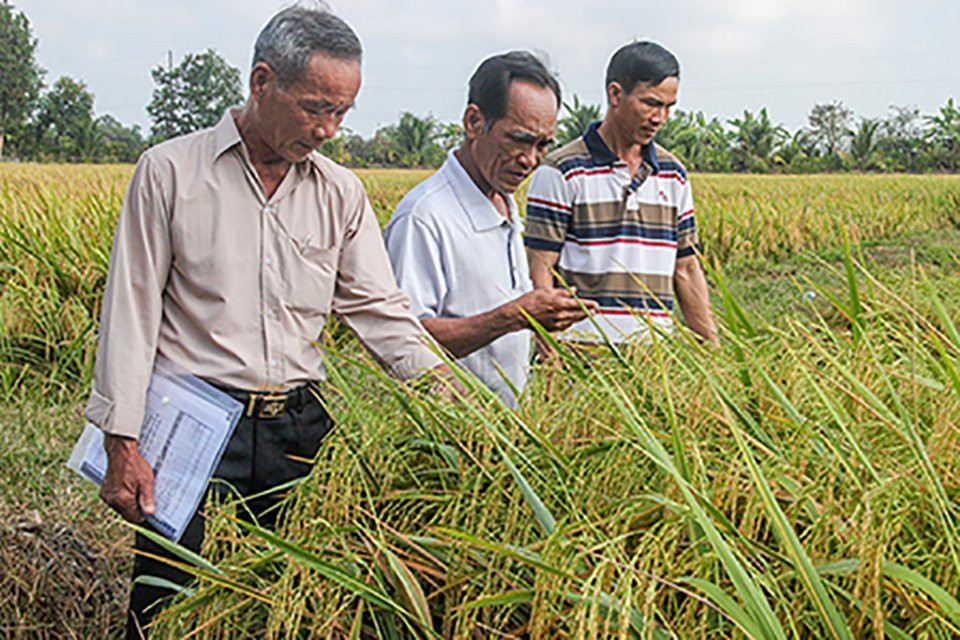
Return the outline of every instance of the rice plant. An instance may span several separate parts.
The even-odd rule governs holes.
[[[241,633],[269,637],[484,637],[755,638],[954,637],[960,630],[957,506],[958,360],[960,343],[936,287],[920,279],[886,280],[866,271],[850,251],[835,279],[819,284],[835,301],[773,325],[755,317],[750,331],[724,326],[724,348],[707,349],[682,330],[624,351],[622,360],[603,350],[586,361],[566,351],[561,372],[540,371],[519,410],[510,411],[468,377],[469,401],[453,403],[384,377],[348,343],[331,351],[331,379],[323,397],[339,422],[312,475],[293,491],[284,526],[276,535],[230,518],[230,508],[216,512],[208,555],[229,580],[201,580],[191,595],[180,597],[158,629],[168,637],[228,638]],[[850,299],[859,300],[859,317],[850,318]]]
[[[917,258],[908,242],[894,265],[871,258],[871,243],[923,233],[949,236],[960,214],[960,181],[955,177],[889,176],[695,176],[699,223],[723,337],[721,349],[705,348],[683,330],[614,352],[605,348],[585,356],[560,345],[562,368],[538,371],[518,411],[508,410],[473,379],[462,377],[470,398],[452,402],[433,393],[430,379],[401,384],[384,376],[348,335],[331,325],[327,384],[322,395],[339,426],[322,448],[313,473],[291,491],[283,525],[274,533],[236,519],[236,504],[214,506],[203,558],[183,557],[199,580],[179,596],[158,624],[155,637],[371,637],[865,638],[954,637],[960,634],[960,531],[957,520],[960,341],[954,310],[960,291],[953,248],[948,242],[937,260]],[[112,234],[129,168],[6,166],[0,167],[0,271],[0,383],[7,398],[32,393],[38,403],[80,403],[89,380],[99,303]],[[361,172],[381,222],[423,173]],[[742,299],[738,294],[758,269],[790,263],[776,285],[787,306]]]

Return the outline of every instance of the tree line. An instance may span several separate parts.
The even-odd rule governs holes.
[[[47,87],[35,55],[37,44],[26,15],[15,10],[9,0],[0,0],[0,141],[0,158],[36,161],[87,162],[133,162],[145,148],[169,138],[216,124],[226,109],[243,101],[242,74],[213,50],[184,56],[179,64],[151,69],[155,87],[146,109],[152,124],[148,133],[137,125],[127,126],[109,114],[96,115],[93,94],[81,80],[63,76]],[[792,173],[851,171],[892,172],[960,172],[960,106],[951,98],[933,115],[923,115],[917,107],[892,106],[886,118],[858,118],[842,101],[813,105],[806,126],[792,132],[773,121],[765,108],[730,119],[708,118],[703,112],[675,111],[657,135],[658,142],[682,159],[690,170],[711,172]],[[368,139],[344,126],[320,151],[342,164],[354,167],[438,167],[448,151],[459,144],[463,133],[460,124],[404,112],[396,123],[381,127]],[[584,103],[575,95],[563,105],[557,129],[558,145],[573,140],[602,115],[600,106]]]
[[[675,111],[657,135],[657,141],[683,159],[689,169],[714,172],[797,173],[852,171],[887,172],[960,172],[960,106],[951,97],[934,115],[923,115],[917,107],[892,106],[884,118],[859,118],[840,101],[815,105],[808,114],[808,126],[792,132],[771,120],[765,108],[755,113],[744,111],[743,115],[723,122],[716,118],[709,119],[701,112]]]

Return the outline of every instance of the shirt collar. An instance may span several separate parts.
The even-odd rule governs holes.
[[[594,122],[589,127],[583,138],[586,145],[595,163],[599,165],[611,165],[620,160],[618,156],[609,148],[597,131],[601,122]],[[659,172],[660,168],[653,140],[640,148],[643,161],[651,167],[653,173]]]
[[[226,111],[224,115],[214,128],[214,149],[213,160],[215,161],[227,151],[240,143],[249,162],[249,155],[235,122],[235,115],[239,109],[231,108]],[[307,161],[322,175],[324,158],[319,152],[313,151],[308,156],[306,161],[297,163],[297,169],[301,172],[308,167]]]
[[[470,221],[474,229],[479,232],[499,227],[507,222],[517,228],[522,230],[522,223],[519,218],[517,206],[512,195],[507,195],[506,200],[510,209],[510,221],[506,220],[496,209],[493,204],[480,190],[461,164],[454,151],[450,151],[446,160],[440,170],[450,185],[455,195]]]
[[[321,175],[323,175],[324,161],[330,161],[317,151],[315,150],[308,155],[307,160],[312,167]],[[307,162],[300,162],[297,166],[307,167]]]
[[[221,155],[234,146],[243,142],[234,119],[234,109],[228,109],[214,128],[213,132],[214,136],[214,146],[213,161],[217,160]]]

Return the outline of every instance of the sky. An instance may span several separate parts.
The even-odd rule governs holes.
[[[956,0],[682,0],[651,2],[640,0],[488,0],[474,3],[457,0],[335,0],[328,4],[355,29],[364,45],[364,81],[354,109],[343,124],[367,137],[379,126],[395,123],[404,111],[445,121],[461,120],[468,78],[484,57],[513,49],[528,49],[543,55],[560,78],[565,100],[576,93],[583,102],[602,104],[604,68],[615,49],[635,39],[655,40],[673,51],[681,63],[679,108],[726,120],[766,106],[772,119],[793,131],[805,125],[812,105],[841,100],[860,117],[888,116],[891,105],[919,107],[924,114],[934,114],[951,96],[960,100],[960,3]],[[150,69],[183,56],[213,48],[241,70],[246,81],[255,37],[271,15],[291,2],[272,0],[96,0],[11,0],[17,9],[26,12],[39,43],[37,57],[48,85],[64,74],[84,81],[95,96],[96,114],[110,113],[123,122],[150,128],[145,108],[154,89]]]

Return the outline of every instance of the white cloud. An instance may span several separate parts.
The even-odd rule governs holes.
[[[558,12],[556,3],[546,2],[539,0],[524,2],[518,2],[514,0],[494,0],[490,26],[493,32],[503,38],[524,39],[529,39],[545,31],[552,31],[563,28],[563,12]]]
[[[710,3],[714,8],[719,9],[724,13],[733,17],[738,21],[753,25],[768,25],[781,22],[788,17],[791,9],[790,2],[771,0],[728,0],[718,3]]]
[[[85,43],[84,51],[87,59],[93,62],[105,62],[109,60],[111,56],[111,49],[105,42],[97,40],[92,40]]]
[[[434,52],[430,49],[414,43],[409,43],[402,46],[401,53],[404,60],[415,65],[423,65],[431,61],[434,57]]]
[[[742,25],[716,24],[718,25],[705,25],[693,32],[695,44],[689,48],[701,48],[710,55],[720,58],[732,56],[739,57],[748,57],[754,55],[763,48],[766,40],[765,34],[756,27],[749,27]]]

